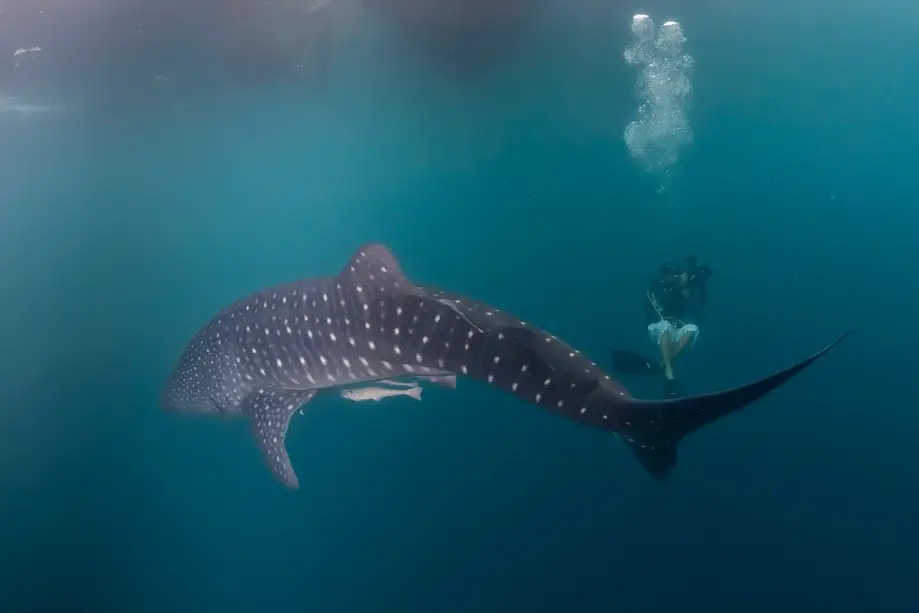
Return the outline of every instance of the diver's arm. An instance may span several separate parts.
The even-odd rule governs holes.
[[[660,279],[656,279],[648,283],[646,287],[645,293],[642,298],[645,306],[645,311],[647,316],[659,317],[659,315],[652,300],[652,299],[656,300],[656,295],[658,294],[661,284]]]

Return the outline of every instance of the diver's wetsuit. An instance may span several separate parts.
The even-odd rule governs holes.
[[[686,348],[693,346],[698,339],[700,330],[698,325],[686,320],[691,319],[698,321],[699,307],[707,302],[706,283],[711,273],[709,267],[699,267],[694,257],[685,260],[682,266],[666,264],[662,267],[660,275],[648,286],[646,294],[647,315],[649,320],[647,330],[650,340],[661,349],[662,360],[660,367],[664,370],[665,378],[664,384],[666,396],[677,396],[677,389],[672,370],[672,360]],[[651,371],[655,370],[652,363],[646,362],[647,369]]]
[[[699,319],[699,307],[707,303],[707,292],[705,284],[711,274],[708,267],[702,267],[695,270],[681,270],[670,265],[662,267],[662,274],[648,285],[645,301],[646,307],[646,314],[649,324],[657,322],[663,319],[686,323],[690,319]],[[679,275],[685,271],[690,277],[686,284],[681,286],[679,280]]]
[[[685,350],[693,346],[699,338],[699,322],[700,307],[706,304],[708,297],[705,285],[713,272],[708,266],[699,266],[695,257],[688,257],[680,265],[666,264],[662,266],[659,275],[645,287],[644,300],[649,339],[660,349],[660,358],[649,359],[641,354],[623,350],[613,350],[613,369],[619,374],[664,374],[664,391],[667,396],[675,396],[677,392],[673,371],[673,360]]]
[[[694,257],[688,257],[680,266],[669,264],[662,266],[659,276],[650,283],[646,291],[646,311],[649,337],[656,345],[661,346],[661,336],[668,332],[671,341],[678,344],[685,335],[692,335],[687,339],[692,345],[696,342],[699,332],[698,325],[689,320],[699,321],[700,307],[707,302],[706,282],[712,273],[708,267],[699,267]],[[677,350],[682,349],[683,343]]]
[[[647,331],[649,338],[660,350],[660,358],[649,359],[640,354],[618,349],[612,352],[614,371],[621,374],[663,374],[666,396],[675,396],[677,392],[672,365],[672,361],[684,350],[693,346],[699,338],[699,327],[700,307],[707,303],[706,284],[711,275],[711,270],[706,266],[699,266],[695,257],[688,257],[680,265],[668,264],[662,266],[659,274],[646,288],[644,299],[647,321]]]

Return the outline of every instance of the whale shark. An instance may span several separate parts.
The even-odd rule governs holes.
[[[388,379],[454,375],[478,380],[575,422],[617,434],[652,478],[663,482],[676,463],[677,445],[689,434],[747,406],[790,380],[839,344],[848,333],[802,361],[755,382],[714,393],[662,400],[639,400],[587,356],[558,337],[493,306],[450,291],[412,283],[386,245],[370,244],[360,247],[338,275],[297,281],[261,290],[232,303],[213,317],[188,343],[163,390],[162,404],[168,412],[244,415],[270,471],[286,488],[299,489],[299,480],[286,450],[286,437],[292,416],[321,393]]]

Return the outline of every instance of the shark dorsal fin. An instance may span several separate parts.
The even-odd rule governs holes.
[[[400,266],[388,247],[382,244],[376,243],[362,246],[353,255],[339,276],[356,285],[361,285],[385,292],[400,293],[421,293],[414,285],[407,279]]]

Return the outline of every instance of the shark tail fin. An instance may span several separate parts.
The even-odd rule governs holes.
[[[636,458],[654,479],[662,482],[669,475],[677,460],[677,446],[682,439],[693,432],[749,405],[787,382],[834,348],[848,336],[848,332],[837,340],[811,356],[790,367],[758,381],[730,389],[703,395],[655,401],[632,400],[618,407],[622,437]]]
[[[406,388],[404,393],[409,396],[417,400],[422,400],[421,396],[422,392],[422,388],[419,386],[410,388]]]

